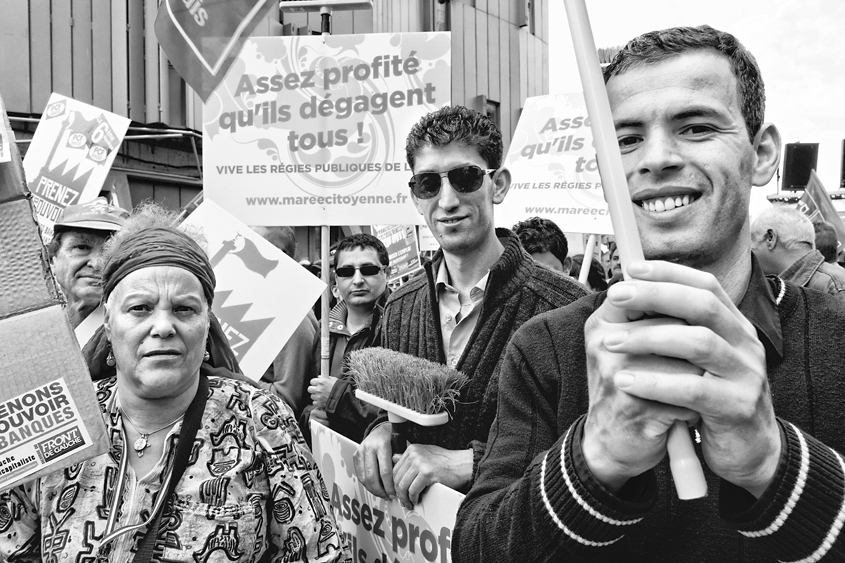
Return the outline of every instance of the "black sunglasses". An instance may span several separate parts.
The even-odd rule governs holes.
[[[355,275],[356,270],[359,270],[363,276],[374,276],[378,274],[383,270],[383,266],[371,265],[365,265],[360,267],[346,266],[340,267],[335,269],[336,276],[342,278],[349,278]]]
[[[408,185],[416,197],[420,199],[428,199],[436,197],[440,192],[443,177],[448,177],[450,184],[454,190],[460,193],[471,193],[477,191],[482,185],[485,174],[495,173],[496,169],[483,169],[474,165],[468,165],[455,168],[445,172],[427,172],[413,175]]]

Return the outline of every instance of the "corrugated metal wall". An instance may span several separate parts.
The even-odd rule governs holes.
[[[152,32],[159,0],[0,0],[0,92],[10,112],[40,114],[53,91],[144,123],[161,122],[173,126],[201,129],[201,104],[166,61]],[[498,103],[500,123],[507,145],[526,97],[548,93],[548,0],[453,0],[441,6],[437,0],[374,0],[373,11],[335,12],[332,19],[334,34],[435,30],[438,8],[442,9],[447,29],[453,30],[452,102],[482,109],[486,101]],[[276,5],[270,15],[256,27],[255,35],[302,34],[320,30],[320,16],[316,13],[280,14]]]

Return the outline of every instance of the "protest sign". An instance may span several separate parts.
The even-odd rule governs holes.
[[[403,508],[397,500],[389,501],[373,496],[359,482],[355,474],[353,456],[358,444],[312,420],[311,427],[314,457],[325,481],[329,498],[342,535],[352,551],[353,563],[393,563],[399,561],[406,563],[451,563],[451,542],[457,511],[464,495],[438,483],[432,485],[421,495],[421,502],[410,511]]]
[[[796,207],[805,214],[814,222],[821,221],[825,221],[831,224],[836,231],[839,247],[845,242],[845,225],[833,206],[830,196],[822,184],[815,172],[815,170],[811,170],[808,183]]]
[[[437,251],[440,247],[439,243],[427,225],[423,224],[418,226],[418,242],[420,251]]]
[[[217,280],[213,309],[220,322],[244,374],[251,379],[258,380],[293,333],[326,286],[320,280],[246,225],[236,219],[213,202],[206,200],[184,221],[185,225],[200,227],[208,243],[207,251]]]
[[[101,454],[107,449],[104,424],[88,371],[68,318],[60,302],[59,289],[49,269],[34,212],[23,177],[23,169],[17,147],[10,145],[10,161],[0,163],[0,265],[0,359],[0,459],[0,490]],[[0,98],[0,129],[6,129],[6,138],[13,138],[3,102]]]
[[[416,227],[412,225],[400,226],[389,225],[377,226],[373,225],[374,235],[386,246],[390,265],[388,281],[392,282],[416,271],[421,268],[416,233]]]
[[[200,0],[163,0],[159,6],[154,26],[156,38],[170,61],[178,73],[205,102],[225,74],[242,47],[243,42],[273,5],[272,0],[228,0],[224,2],[204,2]]]
[[[91,444],[91,439],[66,383],[62,377],[52,381],[43,383],[19,395],[0,402],[0,478],[4,481],[13,479],[20,480],[53,462],[58,461]]]
[[[52,93],[23,162],[23,166],[44,240],[51,240],[55,222],[67,206],[86,202],[98,196],[130,123],[128,119],[58,94]]]
[[[511,186],[504,202],[495,209],[496,226],[509,227],[533,215],[553,220],[564,232],[613,234],[608,208],[604,198],[587,110],[582,92],[528,98],[519,120],[504,164],[511,172]]]
[[[416,224],[422,221],[410,200],[407,185],[412,173],[405,161],[404,144],[410,128],[425,114],[450,102],[450,41],[448,32],[252,38],[246,42],[241,54],[203,109],[204,194],[249,225],[338,225],[361,224]]]

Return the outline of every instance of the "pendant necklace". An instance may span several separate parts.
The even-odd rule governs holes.
[[[140,437],[134,442],[133,447],[138,457],[143,457],[144,450],[149,447],[148,437],[152,435],[168,428],[172,426],[184,418],[184,413],[176,419],[164,426],[153,431],[145,433],[138,428],[129,417],[121,410],[121,414],[140,435]]]

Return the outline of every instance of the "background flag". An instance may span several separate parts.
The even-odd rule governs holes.
[[[838,240],[840,245],[845,244],[845,225],[833,206],[829,193],[825,189],[813,169],[810,174],[810,178],[802,196],[797,205],[797,208],[808,216],[814,222],[822,220],[832,224],[836,231]]]
[[[249,35],[259,21],[266,15],[274,0],[162,0],[154,26],[156,36],[167,57],[180,75],[198,94],[205,102],[224,76],[241,49],[245,38]]]

